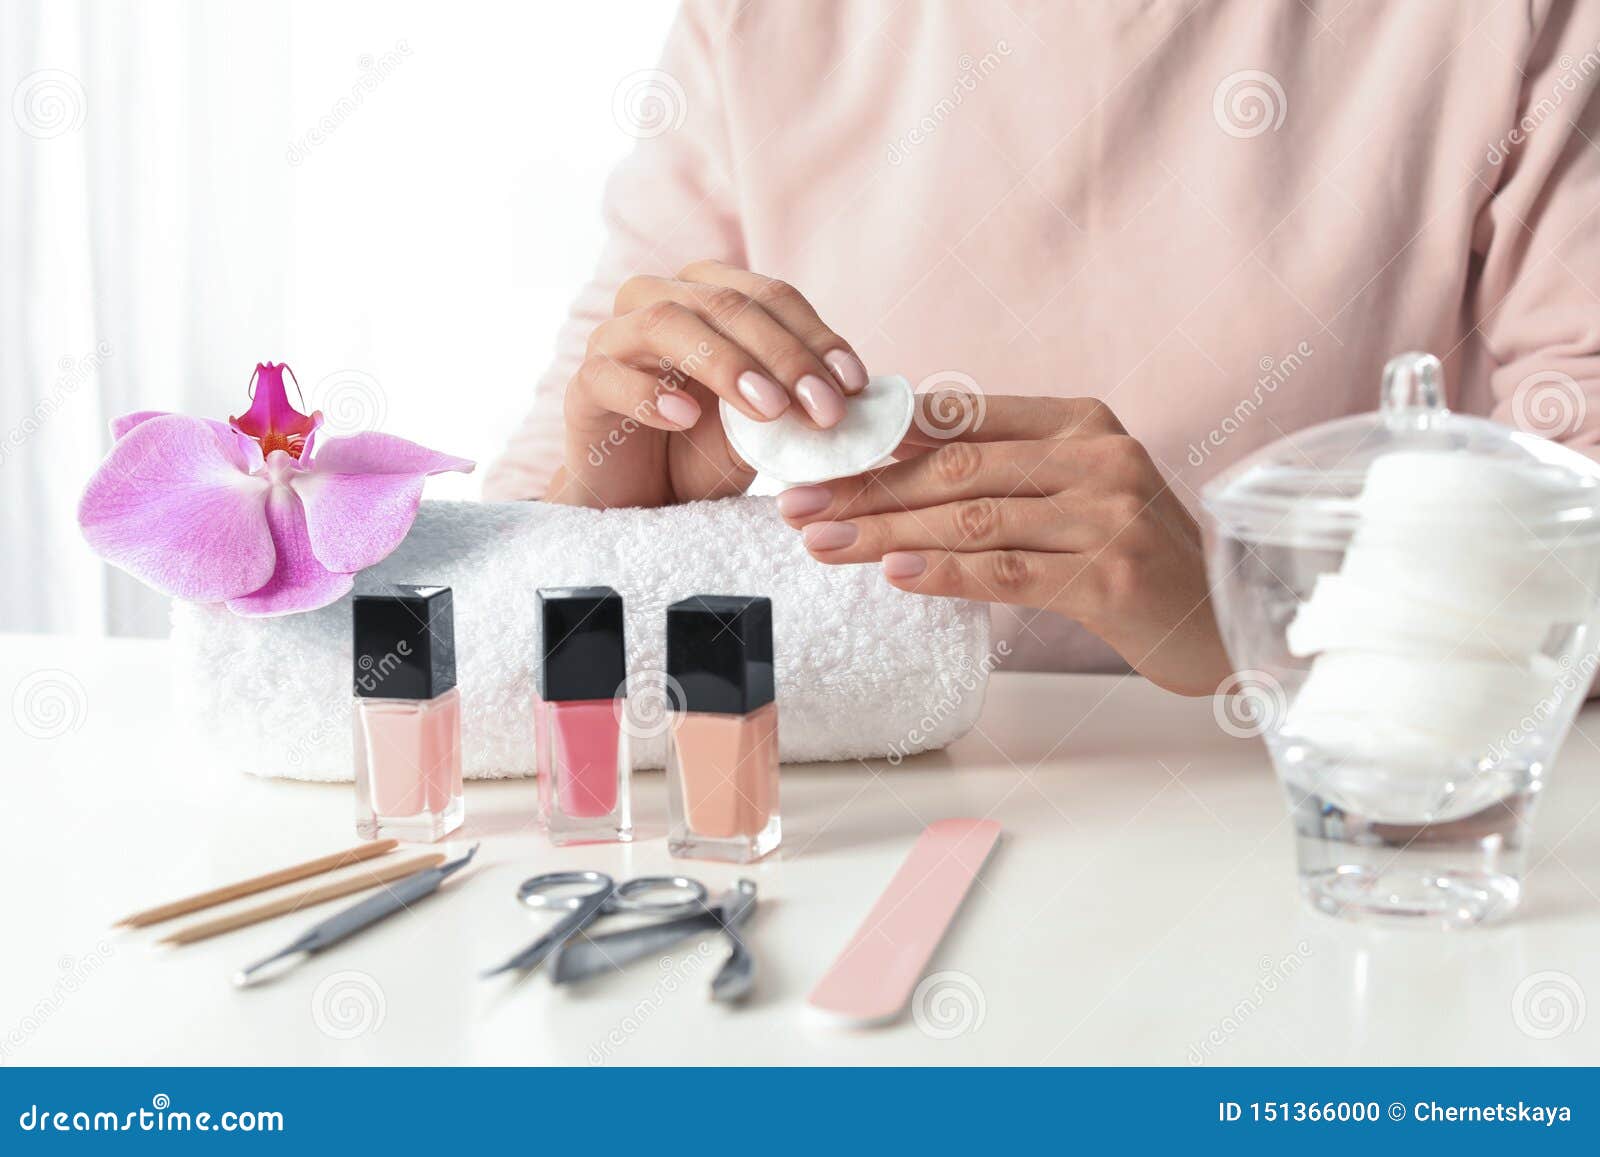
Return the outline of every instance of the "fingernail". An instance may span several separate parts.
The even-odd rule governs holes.
[[[668,422],[681,428],[691,427],[699,420],[701,413],[699,405],[691,399],[677,393],[662,393],[657,400],[657,408],[660,416]]]
[[[781,414],[790,404],[789,395],[773,380],[752,371],[747,371],[739,376],[736,383],[737,390],[746,402],[766,417],[774,418]]]
[[[914,577],[924,572],[927,566],[926,560],[919,554],[903,552],[892,552],[885,555],[882,560],[883,573],[888,577],[894,579],[902,579]]]
[[[851,522],[822,522],[806,526],[801,533],[807,549],[824,551],[840,549],[852,545],[858,539],[858,528]]]
[[[844,416],[844,400],[837,390],[815,375],[806,375],[795,385],[795,392],[805,410],[818,426],[826,428],[837,424]]]
[[[825,355],[823,360],[833,372],[847,393],[854,394],[864,390],[868,383],[868,374],[862,362],[852,354],[844,350],[835,350]]]
[[[787,518],[802,518],[818,513],[827,507],[831,501],[831,491],[822,486],[801,486],[786,490],[778,496],[777,503],[780,514]]]

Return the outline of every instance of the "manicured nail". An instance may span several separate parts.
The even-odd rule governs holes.
[[[855,524],[848,522],[821,522],[806,526],[801,533],[807,549],[824,551],[840,549],[852,545],[858,539],[858,529]]]
[[[903,552],[892,552],[884,555],[882,562],[883,573],[888,577],[894,579],[912,578],[923,573],[927,567],[926,560],[919,554]]]
[[[776,418],[790,405],[790,397],[777,383],[766,377],[752,371],[747,371],[739,376],[735,385],[739,393],[749,405],[768,418]]]
[[[804,518],[818,513],[827,507],[831,501],[831,491],[821,486],[800,486],[783,491],[778,497],[777,504],[780,514],[787,518]]]
[[[844,416],[844,401],[838,390],[815,375],[806,375],[795,385],[795,393],[807,413],[818,426],[827,428],[837,424]]]
[[[847,394],[855,394],[861,392],[868,385],[868,375],[864,366],[857,357],[845,350],[835,350],[825,355],[823,359],[838,379]]]
[[[697,422],[701,415],[701,409],[695,401],[678,393],[662,393],[657,400],[657,408],[660,416],[670,423],[681,428],[689,428]]]

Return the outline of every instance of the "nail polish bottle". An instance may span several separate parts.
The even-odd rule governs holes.
[[[674,856],[744,863],[760,859],[777,847],[782,837],[778,798],[779,766],[770,599],[698,595],[671,605],[667,612],[667,669],[675,699],[668,754],[669,850]]]
[[[394,838],[411,841],[436,841],[460,827],[463,821],[460,699],[456,684],[452,593],[446,586],[391,585],[353,598],[355,771],[358,833],[365,838]]]
[[[541,621],[541,658],[535,712],[540,817],[553,843],[626,842],[632,839],[629,744],[622,724],[626,690],[623,599],[610,587],[545,588],[538,592]]]

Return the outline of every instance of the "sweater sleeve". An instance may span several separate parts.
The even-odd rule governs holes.
[[[1536,17],[1515,124],[1488,154],[1500,162],[1499,182],[1479,221],[1480,279],[1475,318],[1492,362],[1489,377],[1495,419],[1561,441],[1594,456],[1600,446],[1600,6],[1551,0],[1533,5]]]
[[[498,501],[539,498],[564,459],[563,400],[567,383],[583,359],[589,332],[612,315],[614,297],[624,281],[635,274],[671,275],[693,260],[710,259],[746,265],[724,112],[720,56],[726,41],[726,21],[715,5],[687,0],[675,21],[657,69],[632,74],[620,81],[614,107],[621,129],[637,138],[636,148],[609,177],[602,207],[608,236],[592,279],[579,291],[558,334],[554,359],[532,386],[528,413],[484,478],[483,498]]]

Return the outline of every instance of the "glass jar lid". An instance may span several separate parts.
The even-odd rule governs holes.
[[[1506,526],[1550,544],[1600,537],[1600,463],[1545,438],[1484,419],[1451,413],[1444,404],[1443,365],[1432,354],[1412,352],[1396,356],[1385,365],[1378,410],[1313,426],[1272,443],[1227,469],[1202,489],[1202,503],[1223,532],[1243,540],[1341,548],[1358,527],[1379,517],[1386,528],[1403,533],[1426,533],[1431,527],[1480,523],[1490,535]]]

